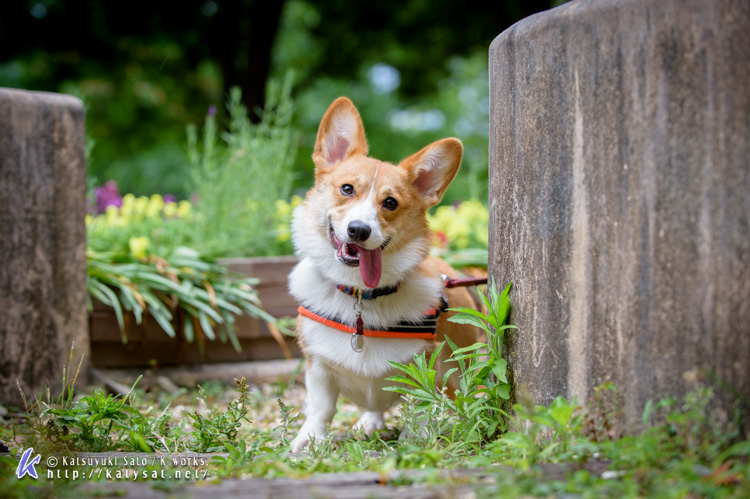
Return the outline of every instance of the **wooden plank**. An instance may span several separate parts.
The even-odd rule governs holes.
[[[92,364],[98,367],[148,366],[159,365],[172,365],[184,363],[239,362],[245,361],[279,359],[284,358],[284,352],[274,338],[265,338],[239,341],[243,351],[237,353],[229,343],[222,343],[218,341],[206,342],[203,353],[196,343],[191,344],[177,340],[153,342],[139,342],[131,341],[126,344],[122,344],[118,337],[117,341],[92,343]],[[295,357],[301,356],[301,352],[293,338],[287,338],[286,342],[290,350]]]
[[[249,277],[255,277],[261,280],[259,287],[264,287],[272,283],[282,283],[286,284],[288,274],[296,263],[296,258],[292,256],[282,256],[280,257],[267,257],[241,258],[221,259],[220,263],[226,265],[230,272],[235,272],[243,274]]]
[[[276,381],[280,378],[287,378],[299,370],[298,376],[300,380],[304,367],[300,370],[300,362],[304,362],[301,358],[290,360],[267,360],[215,363],[208,363],[186,366],[168,366],[155,369],[149,369],[125,367],[94,369],[94,374],[101,378],[108,378],[125,386],[131,387],[140,374],[144,376],[143,385],[154,385],[156,376],[165,376],[179,386],[194,387],[198,384],[207,381],[218,381],[233,384],[235,379],[245,377],[248,383],[258,384]]]

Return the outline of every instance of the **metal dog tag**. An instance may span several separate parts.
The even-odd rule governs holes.
[[[352,348],[355,352],[360,353],[364,350],[365,346],[365,338],[363,334],[359,334],[355,332],[352,334],[351,343]]]

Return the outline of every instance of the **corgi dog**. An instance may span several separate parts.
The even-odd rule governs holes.
[[[445,276],[456,278],[456,272],[444,261],[428,256],[432,236],[425,216],[428,209],[438,203],[460,167],[463,144],[456,138],[441,139],[395,165],[368,156],[368,147],[360,115],[350,99],[342,97],[333,102],[321,120],[314,149],[315,183],[293,215],[292,238],[299,261],[289,276],[289,290],[301,305],[297,323],[298,341],[307,360],[305,378],[307,393],[304,409],[306,418],[291,446],[293,453],[302,449],[313,439],[322,439],[334,415],[339,393],[364,410],[354,429],[369,436],[384,426],[384,412],[399,402],[400,394],[382,389],[393,384],[385,378],[399,374],[387,361],[409,364],[417,352],[431,353],[447,335],[459,348],[480,341],[478,328],[446,321],[452,312],[435,313],[446,300],[450,307],[472,307],[474,303],[466,288],[444,289]],[[451,351],[446,344],[435,366],[442,381]],[[459,384],[455,372],[447,383],[450,397]]]

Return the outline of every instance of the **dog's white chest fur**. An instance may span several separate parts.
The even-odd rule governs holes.
[[[414,354],[423,350],[428,344],[427,340],[417,339],[365,338],[365,349],[361,352],[355,352],[351,346],[351,334],[331,328],[305,317],[303,328],[306,355],[320,358],[330,365],[335,367],[344,376],[359,376],[373,380],[391,375],[393,368],[388,364],[388,360],[406,364],[413,360]]]
[[[305,347],[305,353],[311,357],[317,357],[340,371],[345,371],[347,375],[367,377],[372,381],[391,375],[393,371],[387,361],[409,363],[415,354],[425,349],[431,343],[421,339],[365,338],[365,350],[357,354],[351,347],[351,335],[309,319],[305,317],[301,333]],[[397,293],[362,302],[362,318],[367,327],[384,328],[403,320],[419,322],[424,311],[433,306],[440,291],[441,284],[439,280],[414,275],[404,280]],[[355,324],[354,305],[357,299],[338,290],[332,282],[324,277],[311,259],[303,258],[290,275],[290,291],[301,304],[314,312],[339,319],[348,324]]]

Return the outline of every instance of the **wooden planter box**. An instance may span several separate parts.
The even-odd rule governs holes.
[[[188,343],[178,334],[177,338],[170,338],[153,319],[146,316],[141,325],[137,325],[132,317],[127,318],[128,344],[122,344],[120,331],[113,309],[95,301],[93,311],[89,313],[89,327],[92,364],[97,367],[124,367],[241,361],[279,359],[284,358],[284,352],[263,321],[246,315],[236,317],[235,332],[242,348],[241,352],[237,353],[229,342],[223,343],[218,340],[204,342],[202,353],[196,343]],[[256,286],[265,310],[275,317],[296,316],[297,303],[287,292],[287,276],[297,261],[293,256],[280,257],[240,258],[221,260],[231,271],[260,279],[260,284]],[[301,355],[294,338],[284,337],[292,354],[297,357]]]

